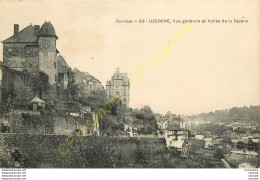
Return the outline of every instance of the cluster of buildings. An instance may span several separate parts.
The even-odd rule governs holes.
[[[164,136],[168,149],[176,153],[181,153],[182,157],[186,157],[189,153],[189,143],[190,131],[186,128],[186,123],[180,116],[176,117],[173,115],[169,113],[168,113],[164,116],[163,116],[159,114],[156,116],[158,127],[162,132],[158,132],[158,137]]]
[[[53,96],[57,95],[57,90],[68,90],[70,83],[78,86],[82,92],[88,95],[94,90],[105,90],[100,81],[96,78],[87,72],[83,72],[76,68],[72,69],[68,64],[57,48],[57,43],[58,37],[52,24],[45,21],[42,26],[38,25],[30,25],[19,31],[19,25],[14,23],[14,31],[12,36],[2,41],[3,45],[3,62],[0,60],[0,109],[2,109],[8,94],[16,88],[15,83],[20,82],[26,87],[31,87],[32,85],[30,81],[32,78],[37,77],[42,81],[52,86],[55,90]],[[80,112],[73,112],[72,104],[61,103],[57,104],[47,101],[44,90],[40,87],[31,98],[31,103],[34,111],[39,110],[39,107],[44,108],[48,105],[55,106],[61,109],[71,109],[68,115],[84,118],[84,114],[95,115],[95,113],[91,111],[91,107],[83,107],[75,102],[73,105],[77,106]],[[130,84],[127,73],[121,73],[118,67],[112,77],[106,84],[106,89],[107,97],[113,96],[115,94],[120,95],[122,103],[129,107],[129,92]],[[55,126],[65,130],[64,125],[68,129],[79,129],[79,122],[65,122],[64,118],[54,122]],[[23,120],[30,113],[24,111],[17,111],[17,118]],[[39,114],[32,113],[34,115],[39,116]],[[21,115],[23,114],[28,114],[25,116]],[[75,124],[72,126],[67,124]]]
[[[234,130],[241,128],[244,128],[256,130],[258,127],[259,129],[259,124],[257,123],[253,123],[249,121],[235,122],[237,121],[233,122],[229,124],[225,125],[231,127],[232,127],[233,131]]]
[[[94,77],[87,72],[82,72],[76,68],[72,70],[69,66],[66,61],[57,48],[56,44],[58,37],[51,22],[45,22],[42,26],[38,25],[30,25],[20,31],[18,23],[14,25],[14,32],[12,36],[3,41],[3,63],[0,64],[0,86],[1,91],[9,91],[12,87],[10,82],[14,76],[18,76],[26,83],[28,76],[28,74],[32,76],[34,75],[38,76],[40,72],[48,76],[48,83],[51,85],[57,84],[58,88],[67,89],[70,82],[74,82],[83,88],[84,92],[88,93],[94,90],[104,90],[104,88],[99,80]],[[126,73],[120,73],[119,69],[117,69],[110,81],[107,82],[107,95],[118,94],[124,97],[122,99],[123,103],[129,106],[129,93],[128,93],[130,85],[129,80]],[[42,99],[42,92],[38,92],[37,95]]]
[[[193,153],[203,154],[209,157],[213,157],[214,150],[217,148],[222,149],[226,158],[231,162],[239,167],[243,163],[247,162],[247,166],[243,164],[244,167],[258,167],[257,163],[253,162],[259,158],[259,153],[254,149],[257,144],[259,145],[259,134],[238,134],[233,131],[228,132],[223,135],[230,137],[231,143],[225,143],[224,137],[216,135],[210,131],[196,132],[191,133],[187,128],[185,118],[173,116],[169,113],[164,116],[158,113],[156,116],[158,127],[163,133],[163,136],[159,135],[159,130],[158,132],[159,138],[164,136],[168,149],[169,149],[182,155],[182,157],[187,157],[188,154],[192,152]],[[238,123],[234,122],[232,125],[234,131],[238,127],[255,129],[255,125],[252,125],[252,123],[248,123],[243,126],[243,123]],[[209,124],[208,119],[200,120],[198,119],[195,123],[188,120],[188,126],[195,126],[203,124]],[[243,145],[242,149],[237,149],[237,146],[239,143]],[[229,144],[232,143],[233,145]]]
[[[59,51],[56,46],[56,42],[58,39],[53,26],[50,22],[45,22],[42,26],[38,25],[34,26],[30,25],[20,31],[19,30],[19,25],[17,24],[14,25],[14,35],[3,41],[3,63],[1,66],[3,79],[6,83],[3,83],[2,89],[8,91],[9,85],[9,76],[11,71],[26,72],[32,75],[39,75],[39,73],[45,73],[48,77],[48,83],[51,85],[57,84],[59,88],[67,89],[69,82],[74,80],[78,83],[85,83],[86,87],[91,90],[103,88],[100,81],[99,82],[96,78],[85,72],[81,72],[76,68],[72,71],[65,59],[61,56]],[[38,95],[42,96],[40,92]],[[21,76],[24,76],[21,72]]]

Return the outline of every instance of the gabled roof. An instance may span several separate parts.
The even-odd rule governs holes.
[[[76,66],[73,70],[73,72],[80,72],[78,68],[77,70]]]
[[[21,42],[37,42],[37,36],[35,32],[35,28],[31,25],[30,25],[23,29],[24,30],[19,31],[17,35],[14,35],[3,41],[3,43]]]
[[[66,73],[69,67],[69,66],[65,60],[62,56],[58,56],[57,60],[58,64],[57,71],[58,69],[58,73]]]
[[[81,72],[80,70],[75,67],[73,70],[74,73],[76,73],[76,72],[80,74],[81,78],[91,82],[98,83],[102,83],[100,81],[93,76],[87,72]]]
[[[38,103],[45,103],[45,102],[36,96],[35,97],[35,98],[31,100],[31,102]]]
[[[82,72],[87,76],[93,76],[91,75],[87,72]]]
[[[89,80],[90,81],[97,83],[101,82],[93,76],[87,72],[83,72],[85,75]]]

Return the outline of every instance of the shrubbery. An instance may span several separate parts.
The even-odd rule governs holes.
[[[21,155],[20,159],[22,167],[29,168],[47,167],[66,168],[108,168],[115,167],[119,168],[126,167],[164,167],[161,157],[166,155],[168,152],[166,148],[164,139],[158,139],[146,138],[142,139],[132,138],[118,138],[102,137],[88,136],[81,138],[74,138],[73,146],[69,153],[65,156],[61,155],[58,151],[59,144],[65,140],[66,136],[45,135],[16,135],[7,134],[1,135],[2,141],[1,148],[2,148],[0,162],[0,167],[14,167],[14,160],[11,154],[17,150]],[[155,164],[150,163],[155,159],[159,160],[161,161]],[[4,161],[8,159],[8,162]]]

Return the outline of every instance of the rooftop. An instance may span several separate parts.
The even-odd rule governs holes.
[[[3,41],[3,43],[7,43],[24,42],[37,42],[37,34],[35,33],[36,29],[31,25],[30,25],[23,29],[24,30],[19,31],[17,35],[14,35]]]
[[[38,34],[38,36],[53,36],[57,38],[58,40],[58,37],[56,35],[55,30],[53,26],[50,22],[45,22],[42,26]]]
[[[19,31],[19,25],[17,24],[15,24],[15,32],[11,37],[1,42],[6,43],[36,43],[37,41],[38,36],[52,36],[58,39],[58,38],[56,35],[55,30],[53,26],[50,22],[46,22],[42,25],[41,29],[39,25],[35,25],[35,26],[30,25]]]
[[[57,60],[58,64],[57,69],[58,69],[58,73],[66,73],[69,67],[67,63],[63,57],[62,56],[58,56]]]

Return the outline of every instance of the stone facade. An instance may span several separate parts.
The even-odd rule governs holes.
[[[68,65],[65,60],[62,56],[58,56],[57,58],[57,62],[58,78],[58,86],[61,88],[66,89],[68,88],[68,84],[71,80],[70,77],[74,75],[71,74],[73,74],[71,69]]]
[[[57,83],[58,81],[57,62],[56,43],[56,38],[54,37],[39,37],[38,44],[39,42],[39,67],[40,71],[45,72],[49,77],[49,83],[52,84]]]
[[[129,94],[130,86],[129,77],[128,79],[127,73],[120,73],[120,71],[118,67],[113,75],[111,79],[112,80],[107,81],[106,88],[107,95],[109,98],[116,94],[116,95],[120,96],[122,103],[123,104],[127,106],[125,107],[129,107]]]
[[[39,69],[39,61],[38,46],[34,44],[30,43],[4,43],[3,52],[3,56],[4,56],[3,60],[4,64],[5,65],[15,70],[21,71],[26,70],[31,73],[37,74]]]
[[[14,35],[7,39],[3,41],[3,61],[4,65],[12,69],[19,71],[26,71],[33,75],[38,75],[39,71],[43,72],[47,74],[49,79],[49,83],[52,85],[57,83],[58,79],[57,62],[57,58],[58,52],[56,48],[56,41],[58,38],[56,35],[54,28],[50,22],[45,22],[42,26],[36,25],[34,26],[30,25],[23,29],[24,30],[19,31],[19,25],[15,24],[14,27]]]
[[[74,75],[74,79],[75,83],[81,86],[82,89],[83,87],[84,93],[89,94],[91,91],[96,90],[103,90],[104,88],[99,80],[94,77],[87,72],[82,72],[80,71],[76,68],[74,68],[73,71]]]

